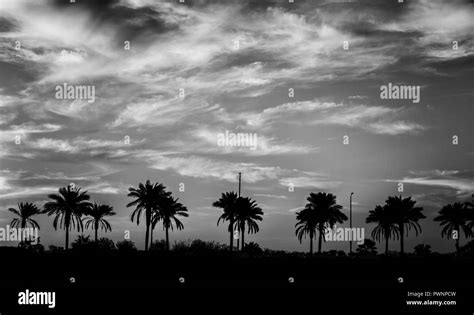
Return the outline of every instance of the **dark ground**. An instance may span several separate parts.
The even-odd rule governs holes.
[[[236,257],[221,253],[214,255],[196,255],[157,253],[146,254],[142,252],[126,254],[112,253],[47,253],[37,254],[19,251],[13,248],[0,248],[0,314],[39,313],[69,314],[79,312],[85,314],[97,314],[99,309],[107,310],[103,314],[115,314],[119,310],[132,309],[131,314],[159,314],[181,312],[201,314],[208,311],[270,314],[274,312],[283,313],[340,314],[344,309],[358,314],[375,313],[379,314],[426,313],[449,314],[474,314],[474,258],[443,255],[428,257],[338,257],[318,256],[311,258],[299,256],[261,257]],[[456,291],[456,297],[431,297],[432,300],[456,300],[456,306],[406,306],[406,300],[417,300],[406,296],[409,291],[419,292],[432,291]],[[34,291],[56,291],[56,309],[49,309],[45,306],[21,306],[17,304],[19,292],[27,289]]]

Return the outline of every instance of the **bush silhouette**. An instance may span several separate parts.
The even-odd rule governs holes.
[[[123,253],[130,253],[138,251],[133,241],[129,240],[124,240],[122,241],[118,241],[116,244],[116,248],[118,252]]]

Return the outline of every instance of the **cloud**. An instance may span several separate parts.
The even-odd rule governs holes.
[[[385,122],[371,123],[365,127],[365,129],[376,134],[396,135],[405,134],[414,134],[426,129],[426,127],[416,123],[401,121],[396,121],[394,122]]]
[[[280,199],[288,199],[288,197],[284,195],[280,195],[264,194],[253,194],[254,196],[261,197],[269,198]]]
[[[298,114],[306,115],[315,112],[327,112],[327,110],[337,108],[343,106],[342,104],[338,104],[333,102],[322,102],[316,99],[309,101],[302,101],[282,104],[274,107],[270,107],[265,109],[260,113],[254,114],[245,114],[245,116],[248,116],[247,123],[252,126],[260,126],[277,121],[280,122],[283,120],[291,119],[291,116]]]
[[[330,180],[328,176],[326,175],[314,172],[307,172],[301,171],[297,176],[281,178],[279,180],[279,184],[286,187],[303,188],[310,188],[324,190],[329,190],[334,189],[340,186],[342,182]]]
[[[336,112],[331,113],[320,119],[313,121],[313,124],[332,125],[341,125],[356,128],[360,128],[369,132],[377,134],[397,135],[402,134],[419,132],[425,129],[426,127],[416,123],[398,120],[393,119],[402,114],[402,108],[392,108],[381,106],[376,106],[356,105],[354,106],[347,106]]]
[[[118,183],[100,182],[102,183],[97,183],[88,185],[83,188],[83,190],[90,192],[88,193],[105,194],[110,194],[114,195],[125,194],[128,192],[128,186],[124,184]]]
[[[404,178],[398,182],[413,184],[418,185],[441,187],[445,187],[456,190],[461,194],[469,194],[474,192],[474,181],[471,179],[443,179],[421,178]]]
[[[26,141],[21,149],[8,151],[7,155],[12,156],[23,156],[25,150],[28,154],[28,158],[43,156],[51,156],[54,154],[64,154],[75,157],[80,156],[89,157],[102,156],[106,156],[112,159],[121,159],[133,154],[135,147],[143,143],[144,139],[135,139],[129,144],[125,142],[125,138],[118,140],[90,139],[83,137],[77,137],[71,140],[67,139],[39,138],[32,140]]]
[[[29,136],[33,134],[52,133],[61,130],[62,126],[55,124],[46,123],[44,124],[36,124],[32,122],[24,123],[20,125],[12,125],[9,129],[3,130],[0,136],[0,142],[4,143],[11,142],[15,142],[15,137],[20,135],[20,141],[23,141],[29,138]]]
[[[111,172],[109,168],[103,168],[98,165],[90,165],[89,170],[85,173],[81,173],[74,175],[67,175],[62,172],[51,172],[37,173],[25,170],[3,170],[0,174],[0,198],[5,199],[16,199],[34,197],[41,195],[45,195],[58,192],[59,187],[63,187],[73,183],[78,187],[82,187],[82,190],[90,193],[105,194],[126,194],[128,186],[119,182],[113,182],[103,179],[104,176],[110,175]]]
[[[0,194],[0,198],[5,199],[10,199],[25,198],[42,195],[53,193],[57,191],[58,189],[57,187],[49,186],[42,186],[44,187],[40,187],[17,189],[8,191],[1,193]]]
[[[219,120],[228,124],[245,121],[248,127],[254,129],[260,128],[269,129],[271,125],[290,124],[339,125],[362,129],[375,134],[384,134],[388,135],[411,134],[420,132],[428,128],[420,124],[403,120],[397,120],[397,117],[405,116],[405,109],[401,107],[397,108],[381,106],[357,105],[349,105],[341,103],[330,102],[326,102],[315,99],[310,101],[302,101],[278,105],[273,107],[269,107],[258,113],[252,112],[243,112],[236,114],[230,114],[222,108],[218,107],[214,114]]]
[[[193,132],[194,137],[186,144],[183,143],[182,147],[189,152],[201,152],[219,154],[240,154],[250,156],[283,155],[293,155],[314,153],[318,151],[319,148],[302,145],[298,145],[291,142],[287,142],[263,135],[262,133],[257,133],[250,129],[246,133],[245,130],[217,130],[212,131],[207,129],[200,129]],[[256,139],[255,150],[248,147],[218,146],[218,135],[225,135],[226,131],[230,133],[244,133],[253,138],[256,134]]]
[[[442,170],[436,169],[434,170],[417,170],[409,171],[410,174],[417,176],[446,176],[455,175],[459,173],[461,171],[457,170]]]
[[[149,162],[151,168],[162,170],[171,170],[182,176],[186,176],[198,178],[205,178],[222,180],[230,182],[238,182],[237,175],[239,171],[245,173],[245,181],[249,183],[254,183],[259,181],[276,179],[282,171],[279,167],[267,166],[261,166],[254,163],[235,163],[221,160],[217,160],[198,156],[177,156],[150,153],[142,157]]]
[[[0,174],[0,199],[6,199],[26,198],[28,197],[47,194],[57,190],[57,187],[50,186],[46,185],[34,186],[29,185],[26,188],[25,185],[18,185],[14,183],[20,181],[22,176],[26,172],[22,171],[18,171],[2,170]]]
[[[472,170],[466,170],[462,171],[454,170],[435,170],[409,171],[417,177],[405,177],[399,180],[386,180],[390,182],[397,182],[439,188],[445,188],[456,191],[457,196],[465,197],[474,193],[474,181],[472,178]]]

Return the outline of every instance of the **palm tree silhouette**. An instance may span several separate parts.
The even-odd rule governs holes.
[[[423,207],[415,207],[416,201],[411,199],[411,197],[404,198],[400,195],[398,198],[397,196],[389,197],[386,201],[386,206],[394,219],[395,224],[398,226],[400,237],[400,252],[403,256],[404,252],[404,234],[406,230],[407,237],[410,229],[412,228],[415,230],[416,236],[421,232],[421,227],[418,221],[421,219],[426,218],[422,213]]]
[[[234,224],[236,217],[237,210],[236,206],[238,197],[237,193],[233,192],[225,192],[227,193],[222,193],[221,197],[213,203],[213,207],[221,208],[223,211],[216,224],[219,225],[220,221],[229,221],[228,231],[230,235],[230,251],[233,251],[233,239]]]
[[[166,247],[168,251],[170,249],[169,238],[169,229],[173,230],[173,220],[177,229],[180,230],[184,228],[183,223],[176,217],[179,216],[188,217],[187,209],[185,206],[178,202],[178,198],[175,199],[170,195],[160,199],[160,207],[159,205],[160,216],[163,222],[163,227],[166,233]]]
[[[248,197],[237,197],[236,207],[237,211],[236,213],[235,220],[238,230],[240,230],[241,238],[241,251],[245,250],[245,230],[246,224],[248,227],[248,233],[251,234],[259,232],[259,227],[256,221],[262,221],[263,211],[258,205],[255,200]]]
[[[19,217],[13,219],[10,223],[12,227],[18,227],[23,229],[30,225],[34,228],[40,229],[39,225],[32,217],[36,215],[43,213],[37,206],[32,203],[27,202],[25,203],[18,203],[18,210],[11,208],[7,209]]]
[[[153,237],[154,231],[156,227],[157,224],[161,219],[160,211],[158,210],[154,210],[156,211],[153,211],[151,219],[151,224],[150,247],[153,243]]]
[[[129,190],[128,197],[132,197],[136,199],[128,204],[127,203],[127,207],[135,206],[135,210],[132,212],[131,219],[132,223],[136,217],[137,221],[137,225],[139,225],[140,219],[142,212],[144,212],[145,218],[146,232],[145,237],[145,251],[148,251],[149,245],[149,235],[152,215],[153,211],[158,210],[159,204],[159,200],[163,197],[170,193],[165,191],[166,187],[161,184],[156,183],[152,183],[148,179],[145,184],[139,183],[138,188],[130,187]]]
[[[86,214],[91,217],[85,218],[85,227],[86,229],[90,227],[95,231],[95,242],[97,245],[98,239],[98,232],[99,228],[103,229],[105,232],[112,231],[112,229],[109,223],[104,217],[115,215],[116,214],[111,206],[107,205],[98,205],[95,202]]]
[[[12,227],[18,227],[24,230],[29,224],[34,228],[40,229],[39,225],[32,217],[36,215],[43,213],[37,206],[32,203],[25,202],[27,203],[18,203],[18,210],[11,208],[7,209],[19,217],[13,219],[10,223]],[[30,240],[31,242],[31,237]]]
[[[310,195],[307,199],[308,202],[303,210],[297,212],[296,234],[300,242],[301,242],[303,236],[309,233],[310,239],[310,254],[313,255],[313,239],[318,229],[319,235],[318,253],[321,253],[322,241],[325,237],[326,230],[329,228],[333,228],[336,223],[342,223],[348,219],[346,215],[341,212],[342,207],[336,203],[336,196],[320,192],[318,194],[310,193]]]
[[[378,242],[385,240],[385,254],[388,255],[389,241],[392,237],[398,240],[399,238],[399,230],[387,206],[383,206],[377,205],[374,210],[369,211],[369,215],[366,219],[366,223],[377,223],[378,225],[373,229],[371,234],[372,238]]]
[[[65,247],[67,251],[69,247],[69,230],[75,228],[79,231],[83,231],[83,226],[81,216],[87,213],[91,206],[89,201],[90,197],[87,193],[87,191],[81,192],[79,188],[74,188],[70,185],[66,187],[60,188],[58,194],[50,194],[48,197],[53,200],[48,202],[44,205],[45,214],[46,213],[50,216],[55,214],[53,225],[56,231],[59,222],[59,228],[65,229],[66,233]]]
[[[460,235],[460,231],[463,230],[467,239],[472,233],[471,229],[469,226],[468,208],[466,204],[455,202],[457,203],[445,205],[439,212],[439,215],[433,220],[440,222],[440,226],[444,226],[442,230],[442,237],[447,236],[448,239],[452,238],[453,232],[455,231],[457,232],[457,236],[455,245],[457,254],[459,253],[460,245],[459,247]]]
[[[313,255],[313,239],[316,232],[317,224],[318,224],[316,212],[309,208],[306,208],[296,213],[296,218],[297,222],[295,226],[296,230],[296,235],[301,244],[302,239],[305,235],[309,234],[310,242],[310,255]]]

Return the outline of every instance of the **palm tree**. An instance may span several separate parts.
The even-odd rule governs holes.
[[[213,205],[214,207],[221,208],[223,211],[222,215],[218,218],[217,225],[219,225],[220,221],[229,221],[228,231],[230,235],[230,251],[233,251],[233,239],[234,224],[236,217],[237,210],[236,205],[238,197],[237,193],[233,192],[226,192],[221,195],[220,199],[214,202]]]
[[[142,212],[144,212],[145,218],[146,231],[145,238],[145,251],[148,251],[149,243],[149,235],[152,215],[153,211],[158,210],[159,204],[159,200],[163,197],[169,194],[165,189],[167,188],[161,184],[156,183],[152,184],[148,179],[145,184],[139,183],[138,189],[130,186],[128,196],[136,199],[128,204],[127,203],[127,207],[135,206],[135,210],[132,212],[131,219],[132,223],[136,217],[137,221],[137,225],[139,225],[140,219]]]
[[[399,236],[399,230],[387,206],[383,206],[377,205],[374,210],[369,211],[369,215],[366,219],[366,223],[377,223],[378,225],[373,229],[371,234],[372,238],[378,242],[385,240],[385,254],[388,255],[388,251],[389,239],[393,237],[398,240]]]
[[[416,236],[421,232],[421,227],[418,221],[421,219],[426,218],[422,213],[423,207],[415,207],[416,201],[411,199],[411,197],[404,198],[400,195],[401,196],[388,197],[385,205],[393,218],[395,223],[398,227],[400,235],[400,251],[403,256],[404,252],[404,234],[406,230],[407,237],[410,229],[412,228],[415,230]]]
[[[303,210],[297,213],[296,235],[300,241],[304,235],[309,234],[310,236],[310,254],[313,254],[313,245],[312,241],[317,229],[319,233],[318,253],[321,253],[322,241],[328,228],[333,228],[336,223],[342,223],[348,219],[346,215],[341,212],[342,207],[336,203],[336,196],[320,192],[318,194],[310,193],[310,195],[307,199],[308,202]]]
[[[170,249],[169,240],[169,229],[173,230],[173,220],[177,229],[180,230],[184,228],[183,223],[176,217],[179,216],[188,217],[187,209],[185,206],[178,202],[178,198],[174,199],[171,195],[165,197],[160,200],[159,210],[160,212],[160,216],[163,222],[163,227],[166,232],[166,247],[168,251]]]
[[[48,197],[53,200],[48,202],[44,205],[45,214],[46,213],[50,216],[55,214],[53,225],[56,231],[59,222],[59,228],[66,230],[66,243],[65,247],[67,251],[69,247],[69,230],[75,228],[79,231],[83,231],[83,226],[81,218],[83,214],[87,213],[91,206],[89,201],[90,197],[87,193],[87,191],[81,192],[79,188],[73,188],[71,185],[66,187],[60,188],[58,194],[50,194]]]
[[[43,213],[37,206],[32,203],[27,202],[25,203],[18,203],[18,210],[11,208],[7,209],[19,217],[13,219],[10,223],[12,227],[18,227],[24,229],[29,225],[30,225],[34,228],[40,229],[39,225],[32,217],[36,215]]]
[[[439,215],[433,220],[440,222],[440,226],[444,226],[442,230],[442,237],[447,236],[448,239],[452,238],[453,232],[455,231],[458,233],[455,245],[457,254],[460,248],[459,244],[461,228],[464,232],[466,238],[470,236],[472,232],[469,226],[468,219],[468,209],[466,205],[458,202],[446,205],[439,211]]]
[[[98,239],[98,232],[99,228],[103,229],[105,232],[112,231],[112,229],[109,223],[104,217],[115,215],[116,214],[111,206],[107,205],[99,205],[95,203],[86,213],[89,217],[85,219],[85,227],[86,229],[90,227],[95,231],[95,242],[97,245]]]
[[[40,229],[39,225],[32,217],[36,215],[43,213],[37,206],[32,203],[25,202],[27,203],[18,203],[18,210],[11,208],[7,209],[19,217],[13,219],[10,223],[12,227],[18,227],[24,230],[29,224],[33,228]]]
[[[310,255],[313,255],[313,239],[316,232],[317,224],[318,224],[317,219],[316,212],[309,208],[304,208],[303,210],[296,213],[297,222],[295,226],[296,230],[296,235],[301,244],[304,235],[309,234],[310,242]]]
[[[161,219],[160,211],[158,210],[154,210],[156,211],[153,211],[151,219],[151,228],[150,243],[150,247],[153,243],[153,239],[154,229],[155,229],[157,224]]]
[[[253,234],[259,231],[259,227],[256,221],[262,221],[263,211],[258,205],[255,200],[248,197],[237,197],[236,207],[237,211],[236,212],[235,221],[237,225],[237,229],[240,231],[241,237],[241,251],[245,250],[245,228],[247,224],[249,234]]]

